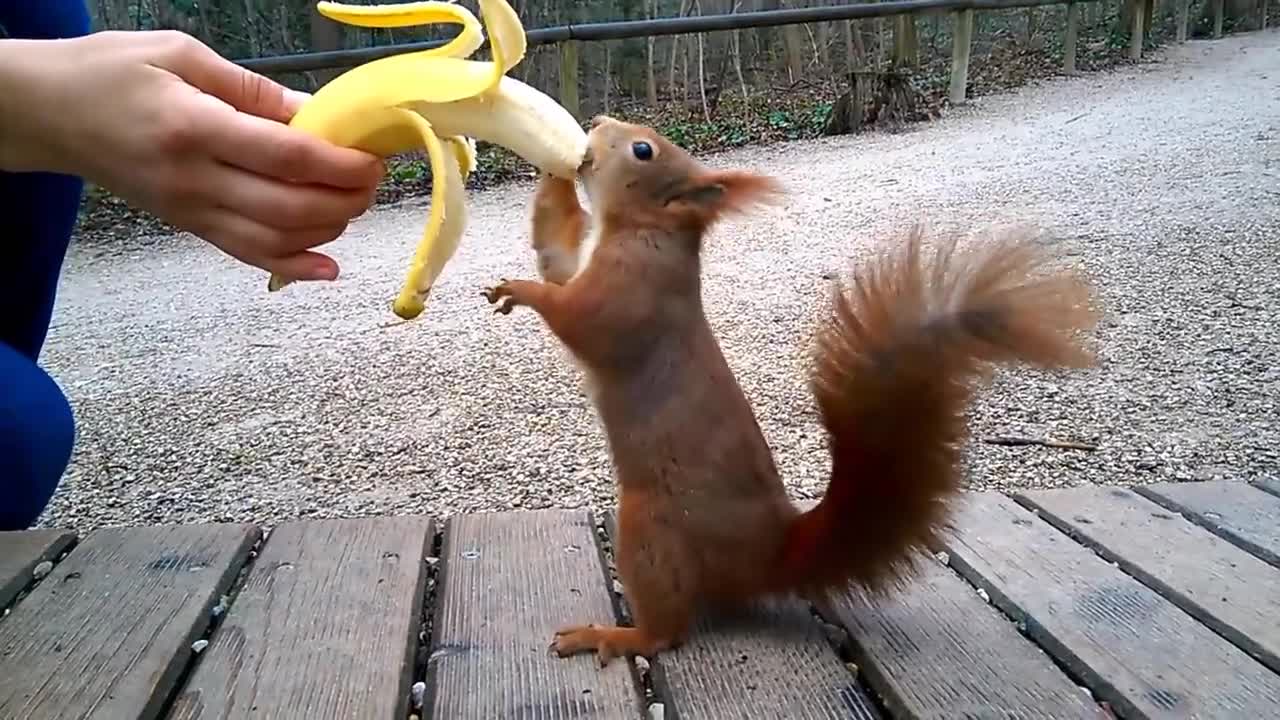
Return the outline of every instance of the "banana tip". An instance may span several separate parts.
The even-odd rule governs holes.
[[[410,298],[398,298],[393,305],[393,312],[399,317],[404,320],[412,320],[422,313],[425,308],[424,298],[415,296]]]

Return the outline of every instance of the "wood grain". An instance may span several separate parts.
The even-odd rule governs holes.
[[[46,718],[98,718],[108,720],[157,717],[191,655],[191,646],[209,624],[211,610],[233,581],[259,532],[253,526],[224,524],[101,529],[90,534],[14,610],[0,626],[0,717],[39,720]]]
[[[806,603],[793,599],[770,599],[734,611],[702,612],[687,642],[679,648],[659,654],[651,668],[656,691],[665,701],[665,718],[680,720],[713,720],[781,718],[801,720],[836,718],[878,719],[874,704],[858,683],[856,673],[842,661]],[[611,536],[616,534],[615,517],[610,515],[605,523]]]
[[[585,623],[616,624],[615,610],[601,561],[594,522],[586,511],[548,510],[454,516],[446,527],[427,680],[427,717],[455,720],[506,718],[568,719],[573,718],[638,718],[642,707],[628,662],[618,659],[602,670],[590,654],[561,659],[548,651],[555,631],[563,626]]]
[[[1047,520],[1068,532],[1255,657],[1274,670],[1280,673],[1280,570],[1185,519],[1126,489],[1085,486],[1076,488],[1023,493],[1025,500],[1037,507]]]
[[[946,543],[952,565],[972,583],[984,589],[998,608],[1025,625],[1027,634],[1124,717],[1185,718],[1233,720],[1249,717],[1269,717],[1280,704],[1280,677],[1157,594],[1005,496],[989,493],[968,493],[958,506],[956,535]]]
[[[746,608],[713,616],[703,612],[688,642],[678,649],[661,654],[653,666],[656,689],[669,700],[666,717],[681,720],[725,720],[743,718],[813,719],[856,718],[870,720],[879,717],[870,699],[858,685],[855,673],[840,659],[804,602],[778,599],[758,602]]]
[[[1280,567],[1280,498],[1243,482],[1235,481],[1203,481],[1205,482],[1163,483],[1134,487],[1134,491],[1172,511],[1185,515],[1192,521],[1242,548],[1276,567]]]
[[[999,708],[1002,717],[1050,720],[1087,718],[1104,720],[1108,717],[1075,682],[1065,676],[1045,653],[1022,635],[1013,623],[978,595],[974,588],[932,557],[921,557],[919,574],[898,593],[874,601],[857,592],[845,593],[832,603],[841,623],[850,633],[860,670],[894,717],[912,720],[989,717],[993,708]]]
[[[299,521],[280,525],[271,534],[232,605],[169,714],[173,720],[253,717],[318,720],[322,718],[402,719],[407,715],[409,691],[433,531],[430,517],[400,517]]]
[[[17,596],[33,582],[33,570],[42,562],[56,559],[75,539],[75,534],[67,531],[38,529],[34,530],[0,532],[0,609],[7,607]]]

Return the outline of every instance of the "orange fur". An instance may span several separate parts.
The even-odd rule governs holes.
[[[573,181],[544,174],[540,179],[536,190],[532,217],[531,244],[536,254],[538,272],[544,280],[558,284],[564,284],[575,274],[579,265],[579,254],[590,217],[580,206]]]
[[[617,656],[658,653],[685,641],[698,605],[739,602],[764,594],[794,592],[825,605],[827,591],[853,581],[874,591],[909,573],[912,550],[926,546],[946,521],[946,500],[959,488],[958,448],[973,382],[987,376],[989,363],[1023,360],[1047,367],[1085,365],[1090,358],[1071,336],[1091,323],[1086,287],[1067,274],[1034,279],[1041,258],[1022,237],[962,252],[949,242],[923,260],[918,231],[888,249],[836,295],[833,315],[818,336],[811,384],[829,437],[833,471],[825,498],[805,514],[790,502],[756,417],[727,363],[705,317],[700,284],[700,248],[706,228],[726,214],[782,197],[778,182],[752,173],[708,169],[649,128],[598,117],[589,135],[589,157],[580,170],[600,239],[586,266],[567,282],[505,281],[485,293],[503,314],[521,305],[535,310],[585,370],[606,435],[620,489],[616,562],[636,626],[573,626],[557,632],[554,645],[561,655],[594,650],[602,664]],[[566,223],[576,222],[576,211],[563,208]]]

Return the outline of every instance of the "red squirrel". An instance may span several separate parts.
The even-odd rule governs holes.
[[[720,218],[783,197],[777,180],[746,171],[710,169],[650,128],[601,116],[592,120],[586,157],[579,171],[591,208],[590,216],[579,206],[573,181],[542,176],[533,207],[533,239],[544,281],[505,280],[483,293],[503,315],[520,305],[534,310],[582,368],[605,432],[619,490],[616,563],[635,626],[578,625],[557,630],[552,646],[560,656],[594,650],[602,666],[619,656],[654,656],[685,641],[699,606],[738,602],[769,594],[793,593],[827,609],[828,593],[855,584],[874,594],[908,579],[919,550],[929,550],[949,525],[948,500],[961,490],[960,456],[969,401],[996,362],[1021,362],[1044,368],[1090,366],[1094,357],[1078,337],[1096,321],[1089,286],[1069,272],[1039,273],[1046,260],[1029,239],[1014,234],[965,249],[944,238],[929,252],[917,227],[835,285],[831,313],[816,336],[809,382],[827,436],[832,469],[824,497],[805,513],[791,503],[752,408],[723,355],[702,308],[700,253],[705,232]]]

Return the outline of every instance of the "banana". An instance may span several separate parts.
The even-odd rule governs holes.
[[[439,48],[378,59],[344,72],[319,89],[297,112],[289,125],[342,146],[360,149],[383,157],[425,148],[430,160],[433,182],[430,215],[393,310],[406,321],[422,313],[432,287],[460,244],[466,223],[465,178],[475,169],[475,139],[506,147],[543,172],[567,179],[573,179],[586,151],[586,133],[573,115],[544,93],[506,74],[523,59],[528,45],[518,16],[505,0],[478,0],[492,58],[489,62],[466,59],[484,43],[481,24],[467,8],[450,2],[435,1],[377,5],[352,5],[321,0],[316,11],[333,20],[356,26],[385,28],[445,22],[462,26],[458,36]],[[278,291],[291,281],[273,274],[268,283],[268,291]]]

